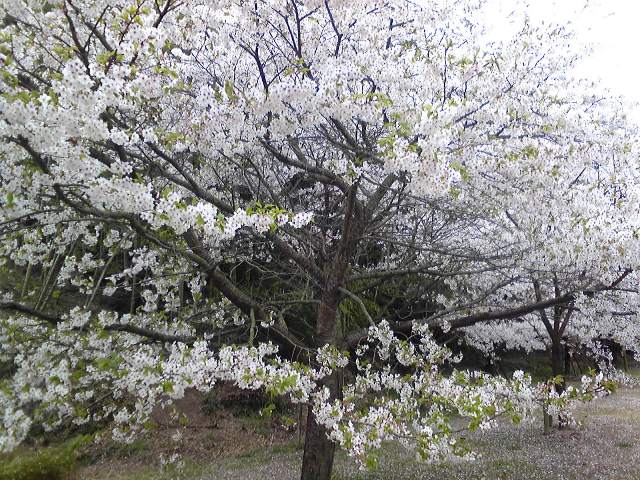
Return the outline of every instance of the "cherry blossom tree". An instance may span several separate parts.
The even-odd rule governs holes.
[[[562,374],[562,345],[569,338],[574,346],[591,349],[595,356],[601,340],[611,340],[626,349],[637,353],[639,336],[635,324],[627,319],[636,315],[638,298],[637,273],[634,257],[638,228],[635,212],[637,201],[637,171],[633,156],[626,155],[632,150],[633,137],[624,132],[624,126],[611,119],[605,119],[615,140],[603,149],[597,161],[580,169],[573,180],[569,174],[546,194],[548,208],[537,212],[515,211],[511,216],[515,229],[527,231],[527,239],[535,244],[534,256],[528,259],[518,282],[488,300],[489,304],[505,306],[517,298],[524,302],[540,302],[545,297],[563,298],[562,302],[547,306],[516,319],[470,327],[466,332],[468,341],[489,354],[497,345],[527,350],[548,348],[551,352],[553,376]]]
[[[10,313],[0,321],[1,358],[15,366],[0,390],[3,409],[0,449],[9,450],[25,438],[34,420],[51,430],[69,423],[111,421],[125,441],[145,426],[154,405],[169,403],[190,388],[206,391],[221,379],[309,404],[302,479],[329,479],[336,443],[366,465],[373,465],[382,441],[399,438],[426,460],[468,453],[456,440],[449,421],[454,415],[468,416],[471,428],[488,426],[498,414],[517,420],[530,414],[543,394],[520,372],[510,381],[465,371],[443,376],[438,367],[457,358],[434,340],[429,328],[443,330],[528,316],[552,307],[573,312],[584,294],[595,296],[611,290],[635,270],[636,228],[628,213],[637,211],[633,136],[622,118],[566,75],[575,59],[567,32],[560,27],[536,28],[526,23],[512,40],[498,44],[483,43],[477,2],[339,1],[243,0],[8,0],[1,5],[5,23],[0,33],[0,190],[3,269],[21,277],[22,288],[4,294],[0,308]],[[599,183],[597,163],[611,176],[607,158],[631,165],[624,170],[625,198],[620,206],[610,190],[618,181]],[[585,379],[583,390],[572,389],[551,399],[558,408],[602,390],[601,379]],[[567,273],[565,291],[550,290],[548,282]],[[615,209],[616,225],[603,221]],[[532,278],[541,286],[531,299]]]

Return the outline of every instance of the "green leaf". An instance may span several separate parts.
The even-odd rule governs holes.
[[[116,53],[115,51],[106,51],[97,55],[96,60],[97,64],[105,66],[106,65]]]
[[[269,403],[260,411],[260,415],[263,416],[267,417],[271,417],[277,406],[273,403]]]
[[[228,98],[231,102],[237,101],[237,97],[234,91],[234,90],[233,86],[231,82],[227,80],[224,86],[225,92]]]
[[[172,382],[167,380],[168,381],[164,381],[161,385],[163,393],[171,393],[174,391],[174,387]]]

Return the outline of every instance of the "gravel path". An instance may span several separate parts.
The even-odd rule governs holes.
[[[416,463],[411,455],[399,447],[390,447],[376,472],[359,472],[356,466],[342,454],[337,455],[335,470],[335,480],[437,480],[441,479],[510,480],[540,479],[549,480],[598,480],[602,479],[629,480],[640,479],[640,389],[619,391],[613,395],[578,408],[575,417],[583,423],[582,427],[554,431],[548,435],[542,434],[542,423],[518,427],[503,424],[487,432],[469,434],[470,443],[482,457],[474,462],[461,462],[424,465]],[[275,451],[263,450],[226,460],[212,469],[202,480],[298,480],[301,451]]]

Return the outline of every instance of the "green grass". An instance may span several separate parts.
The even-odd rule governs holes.
[[[148,442],[145,438],[139,438],[130,443],[118,442],[114,440],[111,440],[100,446],[99,451],[99,455],[106,457],[120,458],[143,457],[151,452]]]
[[[301,451],[301,447],[299,448],[296,441],[291,441],[286,443],[273,445],[269,447],[264,447],[258,448],[244,452],[234,457],[224,461],[224,467],[233,470],[238,470],[253,466],[260,465],[271,460],[276,455],[286,456],[291,455],[299,455]]]
[[[42,448],[36,451],[19,451],[5,458],[5,462],[0,465],[0,480],[65,480],[71,478],[77,467],[77,462],[80,447],[88,441],[88,437],[78,437],[61,445]]]
[[[267,436],[271,434],[273,429],[272,425],[272,421],[271,417],[265,416],[261,416],[258,414],[254,414],[241,417],[237,420],[248,430],[252,431],[257,434],[263,436]]]
[[[189,457],[181,458],[182,464],[180,467],[173,465],[166,465],[164,468],[155,466],[142,466],[129,469],[127,472],[118,474],[109,474],[109,476],[100,476],[99,479],[118,480],[193,480],[203,478],[211,478],[210,474],[213,467],[211,464],[207,464]]]
[[[287,443],[273,445],[270,449],[271,454],[290,454],[302,451],[303,446],[301,444],[299,447],[297,441],[291,441]]]
[[[618,442],[617,444],[616,442],[616,447],[623,449],[625,449],[632,448],[634,445],[634,443],[630,442]]]

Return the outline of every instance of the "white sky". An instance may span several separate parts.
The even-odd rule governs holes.
[[[515,9],[519,11],[526,10],[532,22],[561,23],[570,22],[580,42],[589,45],[593,48],[593,54],[583,60],[577,71],[580,76],[598,81],[615,95],[623,95],[633,102],[640,102],[640,0],[532,0],[528,0],[526,7],[512,0],[487,0],[489,15],[496,35],[509,31],[506,18],[509,13]],[[640,123],[640,107],[629,111],[630,116]]]

